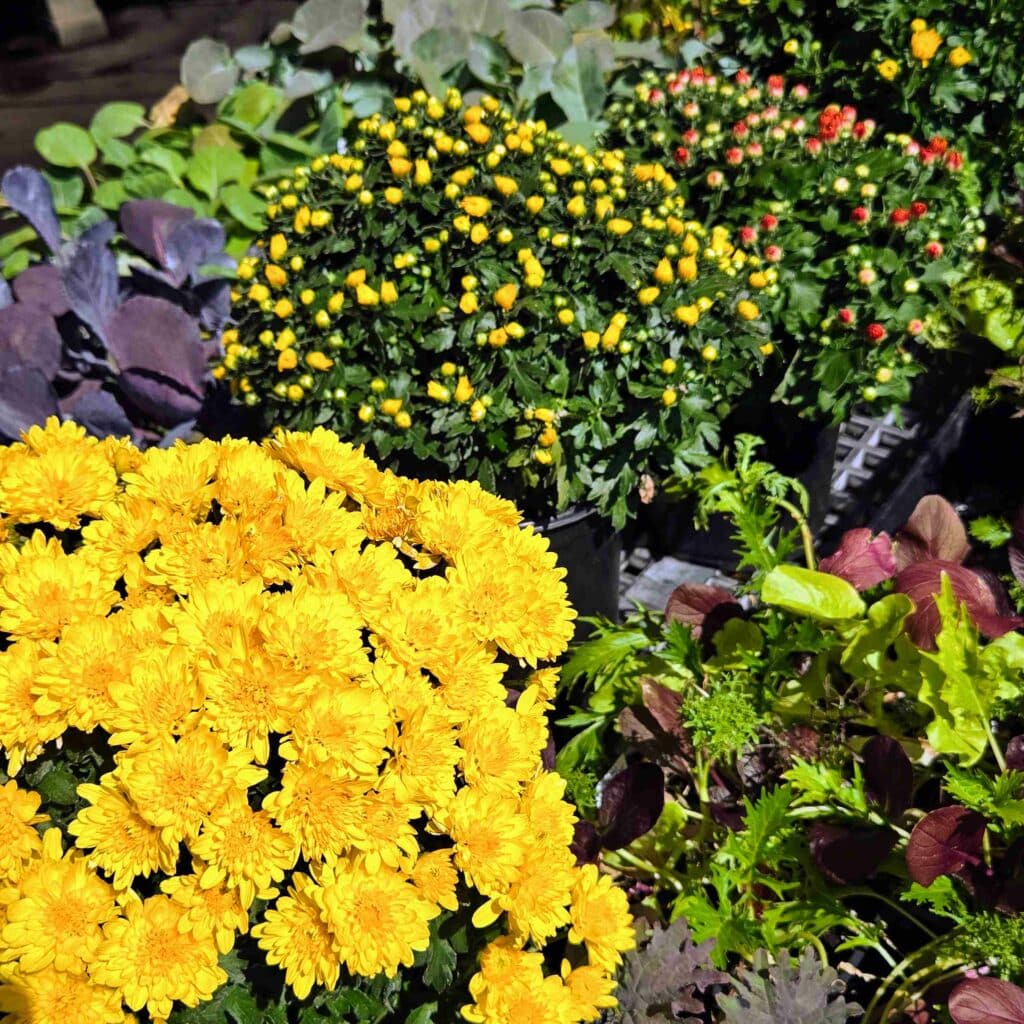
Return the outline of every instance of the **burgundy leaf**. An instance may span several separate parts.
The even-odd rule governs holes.
[[[120,208],[120,225],[123,233],[131,245],[167,269],[166,242],[171,233],[181,224],[194,219],[194,212],[188,208],[153,199],[139,199],[125,202]]]
[[[914,827],[905,854],[911,879],[924,887],[930,886],[938,877],[955,873],[967,866],[979,863],[986,826],[985,819],[978,813],[960,805],[950,805],[931,812]]]
[[[29,366],[17,366],[0,373],[0,436],[13,440],[18,438],[22,431],[35,424],[42,424],[49,416],[58,415],[57,399],[47,376],[37,368]]]
[[[67,313],[70,308],[62,288],[59,268],[51,264],[37,264],[27,268],[13,280],[12,285],[14,294],[20,303],[36,306],[44,310],[53,317],[58,317]]]
[[[82,241],[72,244],[61,269],[62,286],[70,307],[79,318],[91,327],[101,339],[107,340],[107,324],[117,307],[119,283],[116,260],[112,252],[102,246]]]
[[[226,278],[198,282],[191,290],[199,304],[198,314],[201,328],[218,335],[231,314],[230,283]]]
[[[978,977],[964,980],[954,989],[949,998],[949,1010],[955,1024],[1024,1024],[1024,990],[1013,984],[994,978]]]
[[[577,820],[574,827],[574,837],[569,848],[575,856],[578,865],[597,862],[602,846],[600,837],[596,829],[591,823],[581,820]]]
[[[223,249],[225,242],[225,231],[218,221],[211,219],[187,220],[176,225],[166,238],[164,246],[164,264],[176,285],[180,285],[197,269],[217,256]]]
[[[669,597],[665,609],[665,619],[670,622],[677,621],[691,626],[695,636],[699,638],[706,619],[720,609],[729,613],[726,618],[741,613],[742,609],[732,593],[720,587],[710,585],[690,584],[683,584],[676,587]],[[716,625],[720,627],[725,620],[716,615]]]
[[[195,417],[202,406],[207,368],[207,352],[201,341],[196,323],[180,308],[164,300],[147,296],[134,296],[121,305],[108,324],[108,346],[121,370],[119,386],[126,398],[148,416],[164,426],[172,426]]]
[[[869,739],[862,750],[863,772],[867,794],[871,800],[881,806],[890,818],[899,818],[910,805],[913,791],[913,766],[902,745],[891,737],[877,735]]]
[[[990,638],[996,638],[1024,624],[1024,618],[1002,614],[1000,608],[1001,598],[983,577],[955,562],[934,560],[915,563],[900,572],[896,577],[895,589],[911,598],[916,610],[907,618],[907,631],[916,644],[925,649],[934,649],[936,638],[942,626],[935,598],[941,592],[942,574],[947,575],[958,600],[966,605],[971,618],[981,633]]]
[[[816,821],[810,828],[808,834],[812,858],[824,876],[835,884],[845,885],[867,878],[874,873],[896,845],[898,836],[890,830],[875,828],[853,828]]]
[[[61,246],[61,233],[58,219],[54,208],[51,188],[41,173],[33,168],[21,166],[8,169],[0,182],[0,188],[8,204],[29,222],[52,252],[57,253]]]
[[[1006,766],[1009,770],[1024,771],[1024,734],[1012,737],[1007,745],[1005,753]]]
[[[649,831],[657,821],[664,807],[665,793],[663,770],[654,764],[640,762],[624,769],[605,783],[600,799],[599,822],[604,848],[617,849],[626,846]]]
[[[48,380],[55,376],[61,364],[62,341],[52,316],[38,306],[17,303],[0,310],[0,362],[38,368]]]
[[[928,495],[921,499],[908,521],[896,534],[895,554],[898,572],[915,562],[934,560],[962,563],[970,549],[966,531],[960,518],[951,504],[939,495]]]
[[[832,556],[821,560],[818,570],[841,577],[859,590],[866,590],[894,576],[896,572],[896,561],[890,537],[884,532],[873,538],[870,529],[861,528],[848,531],[843,535],[838,548]]]
[[[662,730],[681,741],[685,736],[681,721],[682,695],[660,684],[651,677],[643,677],[641,681],[641,692],[643,704]]]

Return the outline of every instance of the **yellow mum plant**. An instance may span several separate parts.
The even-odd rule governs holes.
[[[262,445],[230,440],[139,451],[125,441],[89,439],[81,428],[51,420],[0,452],[0,766],[0,1019],[6,1024],[114,1024],[185,1020],[248,1022],[387,1021],[553,1024],[596,1020],[614,1001],[614,972],[634,938],[624,894],[570,852],[576,818],[559,777],[541,766],[557,672],[542,665],[565,651],[575,619],[547,540],[521,525],[515,507],[469,483],[415,482],[381,470],[328,430],[279,434]]]
[[[766,326],[736,316],[751,258],[742,241],[690,219],[673,173],[660,164],[629,164],[618,150],[589,150],[572,145],[538,121],[518,121],[493,98],[468,106],[454,90],[442,101],[420,93],[394,99],[391,111],[359,122],[349,152],[315,159],[272,187],[261,253],[242,262],[234,293],[237,324],[226,336],[220,376],[229,380],[237,399],[257,411],[264,425],[306,429],[324,423],[398,469],[425,465],[441,476],[476,480],[537,516],[547,514],[589,500],[621,525],[632,511],[641,474],[684,473],[707,454],[726,403],[751,388],[765,361]],[[709,347],[723,358],[715,365],[700,354]],[[661,399],[667,388],[680,399],[669,407]]]

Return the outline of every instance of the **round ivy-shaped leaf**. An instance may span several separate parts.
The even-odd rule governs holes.
[[[90,134],[79,126],[68,122],[59,122],[39,131],[35,138],[35,147],[42,157],[50,163],[60,167],[72,168],[89,166],[97,158],[97,149]]]
[[[333,46],[348,50],[352,49],[358,44],[366,24],[367,6],[366,0],[308,0],[297,9],[292,21],[292,32],[301,44],[299,53],[306,54],[321,51]]]
[[[572,35],[568,25],[557,15],[551,12],[537,9],[530,9],[525,11],[509,12],[506,23],[505,42],[509,51],[516,60],[525,65],[541,65],[555,62],[571,45]]]
[[[105,105],[98,110],[90,122],[89,130],[93,138],[99,143],[128,136],[142,124],[145,114],[145,108],[140,104],[133,102],[113,102]]]
[[[231,52],[227,46],[212,39],[204,38],[195,41],[189,45],[181,61],[180,73],[182,82],[192,99],[199,103],[215,103],[226,97],[239,79],[240,69],[232,60]]]

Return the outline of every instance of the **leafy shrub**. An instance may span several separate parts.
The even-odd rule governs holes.
[[[63,227],[74,236],[133,199],[157,199],[190,208],[200,218],[216,217],[226,229],[228,251],[238,258],[265,224],[264,203],[256,187],[320,152],[334,149],[341,132],[341,109],[328,98],[297,104],[294,92],[257,80],[240,84],[218,106],[213,122],[208,123],[179,96],[175,110],[161,121],[149,120],[143,107],[135,102],[116,102],[100,107],[87,128],[61,121],[40,131],[35,140]],[[0,242],[0,255],[7,278],[19,272],[42,251],[39,238],[28,228],[14,231]],[[282,121],[296,122],[297,133],[283,129]]]
[[[826,5],[796,0],[711,3],[701,2],[705,25],[704,34],[720,53],[738,57],[766,73],[790,73],[816,82],[842,102],[852,102],[892,130],[928,135],[952,133],[983,169],[988,209],[995,211],[1024,175],[1021,152],[1024,99],[1018,86],[1024,65],[1024,42],[1017,30],[1018,12],[1012,4],[992,4],[984,0],[962,0],[953,6],[938,0],[896,4],[881,0],[844,0]]]
[[[779,76],[758,85],[743,71],[731,81],[700,67],[661,79],[649,75],[632,99],[611,104],[609,141],[637,160],[675,159],[681,190],[694,217],[716,220],[749,238],[749,246],[781,272],[777,284],[760,268],[749,275],[779,351],[776,397],[841,421],[859,399],[891,406],[908,398],[910,380],[924,360],[922,344],[947,345],[956,318],[950,316],[950,285],[968,273],[984,223],[966,217],[977,187],[972,172],[956,149],[937,136],[924,146],[907,137],[877,137],[873,120],[859,120],[855,108],[822,103],[803,85],[788,86]]]
[[[540,122],[517,122],[493,99],[467,107],[453,90],[444,103],[421,92],[395,101],[395,119],[375,117],[362,121],[350,154],[317,159],[273,196],[260,258],[242,261],[235,327],[226,334],[223,373],[238,395],[269,423],[305,428],[325,422],[402,466],[425,460],[432,471],[469,477],[541,514],[589,499],[621,525],[629,514],[640,473],[686,472],[713,444],[721,407],[749,392],[772,349],[747,286],[734,272],[754,259],[722,230],[683,219],[673,177],[659,165],[628,166],[618,153],[572,147]]]
[[[0,437],[15,438],[22,429],[59,413],[74,417],[96,434],[131,434],[139,441],[151,441],[171,430],[188,431],[202,413],[210,396],[210,360],[218,354],[217,336],[230,311],[229,285],[223,271],[234,263],[223,254],[224,230],[216,220],[195,218],[191,210],[154,200],[130,200],[119,210],[122,247],[132,249],[131,262],[120,268],[111,246],[116,227],[106,218],[69,241],[63,238],[47,181],[34,169],[22,167],[7,171],[1,183],[9,204],[31,224],[50,251],[50,260],[28,267],[9,284],[0,280]]]
[[[0,506],[7,540],[0,548],[0,750],[9,781],[1,788],[5,982],[1,1005],[17,1019],[59,1019],[39,1007],[74,1005],[82,1021],[121,1023],[124,1004],[154,1020],[194,1021],[187,1008],[202,1004],[202,1020],[451,1021],[460,1011],[483,1024],[536,1020],[593,1021],[615,1001],[613,972],[634,939],[625,896],[592,866],[576,867],[569,847],[575,818],[557,775],[540,769],[557,671],[541,667],[513,684],[509,661],[532,666],[560,655],[571,637],[573,614],[547,541],[519,524],[516,508],[468,484],[421,483],[380,471],[359,451],[327,432],[282,433],[262,446],[234,440],[138,451],[125,440],[87,438],[81,428],[51,420],[1,452]],[[557,955],[567,934],[575,969],[545,974],[543,948]]]
[[[602,119],[611,76],[638,65],[667,64],[656,40],[643,45],[615,39],[606,31],[616,21],[616,5],[598,1],[553,4],[544,0],[489,0],[389,0],[371,13],[368,0],[308,0],[274,34],[271,47],[243,49],[233,57],[225,47],[207,38],[194,42],[182,62],[182,79],[189,92],[207,102],[222,100],[255,63],[262,63],[287,89],[296,76],[313,74],[300,63],[314,54],[345,69],[335,75],[342,99],[359,118],[387,110],[392,94],[408,90],[412,82],[439,96],[449,88],[484,90],[499,97],[522,116],[545,117],[575,141],[590,142]]]
[[[1024,635],[994,574],[972,561],[967,532],[951,507],[935,496],[925,499],[895,537],[851,530],[834,554],[804,566],[782,560],[800,546],[800,527],[784,528],[782,512],[800,514],[801,495],[754,459],[750,439],[741,437],[735,461],[703,471],[691,481],[704,510],[730,514],[752,573],[737,594],[721,586],[682,584],[672,593],[663,614],[640,610],[618,627],[605,622],[573,654],[562,675],[586,699],[563,724],[574,731],[557,756],[557,766],[577,789],[589,782],[598,795],[576,837],[581,856],[604,862],[635,881],[633,891],[647,917],[687,921],[688,931],[720,970],[770,954],[781,966],[782,954],[813,942],[820,962],[839,968],[852,948],[863,949],[859,982],[870,1020],[888,1020],[939,982],[979,966],[1012,983],[1024,980],[1021,842],[1024,838]],[[738,996],[719,999],[730,1021],[759,1010],[770,1019],[803,1019],[794,1008],[784,1012],[761,978],[733,984]],[[832,975],[826,972],[821,986],[811,985],[807,1020],[830,1019],[823,1005]],[[1010,530],[1009,563],[1020,569],[1020,531]],[[995,537],[991,522],[976,532]]]

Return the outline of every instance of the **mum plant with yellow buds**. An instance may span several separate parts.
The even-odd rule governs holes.
[[[640,474],[686,472],[713,445],[721,411],[754,385],[772,348],[743,274],[749,253],[727,232],[690,219],[673,172],[660,163],[628,164],[620,151],[589,151],[564,141],[541,122],[518,122],[492,98],[470,107],[452,90],[443,101],[419,92],[395,99],[391,113],[360,122],[349,153],[316,159],[277,184],[267,210],[271,224],[257,256],[243,263],[235,292],[236,326],[225,334],[225,360],[217,373],[270,425],[306,428],[325,423],[399,468],[423,464],[432,472],[476,480],[537,515],[589,500],[620,525],[629,515]]]
[[[230,440],[139,451],[125,440],[88,438],[82,428],[52,419],[0,453],[0,1015],[6,1024],[187,1022],[391,1021],[541,1024],[593,1021],[614,1004],[614,974],[634,935],[624,895],[592,866],[578,867],[570,848],[576,818],[559,777],[540,763],[557,672],[544,665],[564,652],[574,626],[562,576],[544,538],[520,526],[517,509],[470,483],[422,483],[390,474],[329,432],[281,433],[263,445]]]

